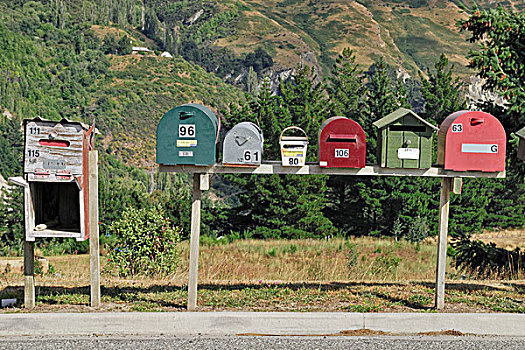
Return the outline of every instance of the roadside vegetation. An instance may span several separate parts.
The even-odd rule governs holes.
[[[198,310],[205,311],[235,310],[256,311],[276,311],[429,312],[433,312],[436,245],[432,242],[423,242],[418,246],[410,242],[364,237],[348,239],[336,238],[328,240],[240,240],[229,242],[225,239],[213,240],[204,239],[201,243],[199,271]],[[189,246],[184,242],[181,247],[180,262],[171,274],[125,277],[107,274],[102,275],[102,311],[182,311],[186,309]],[[520,280],[476,279],[457,270],[449,259],[444,312],[511,312],[524,313],[525,287],[523,275],[514,276]],[[47,257],[49,267],[36,276],[37,290],[37,306],[34,312],[73,311],[89,311],[89,257],[85,255]],[[17,308],[3,310],[7,312],[18,312],[23,298],[23,273],[13,270],[0,279],[0,298],[18,298]],[[103,268],[110,263],[102,258]]]
[[[154,127],[164,112],[178,104],[196,102],[211,106],[222,119],[225,130],[241,121],[254,121],[262,127],[265,139],[265,159],[279,159],[277,137],[283,128],[292,124],[302,127],[310,138],[308,161],[315,161],[319,126],[326,119],[338,114],[357,120],[367,135],[367,161],[374,164],[377,135],[371,123],[400,107],[419,107],[419,115],[437,125],[451,113],[468,106],[447,55],[441,55],[430,68],[409,84],[398,77],[396,69],[380,57],[365,70],[356,63],[356,52],[344,47],[331,67],[331,74],[322,79],[309,66],[298,66],[291,80],[280,80],[275,87],[263,71],[274,63],[266,50],[255,50],[239,61],[224,61],[227,71],[237,73],[232,62],[250,70],[250,94],[224,82],[207,59],[217,57],[214,52],[202,50],[202,44],[225,34],[243,9],[239,2],[224,13],[217,7],[204,16],[209,20],[194,26],[183,24],[197,10],[189,1],[150,1],[141,24],[141,6],[135,1],[85,1],[69,8],[64,1],[0,1],[0,132],[0,174],[4,177],[20,175],[23,147],[20,120],[37,116],[57,120],[68,118],[90,123],[95,120],[103,135],[97,146],[100,152],[100,223],[102,244],[106,250],[106,302],[118,305],[143,293],[159,293],[164,288],[175,291],[168,307],[180,307],[184,289],[189,220],[190,178],[185,174],[154,174]],[[434,251],[424,240],[437,234],[439,180],[418,178],[298,176],[214,176],[212,192],[203,201],[203,258],[201,274],[211,287],[202,289],[203,307],[217,305],[221,308],[256,307],[249,299],[261,290],[268,294],[268,300],[286,299],[279,293],[306,293],[301,305],[306,309],[315,284],[323,286],[341,282],[345,287],[334,290],[348,293],[354,281],[370,281],[386,288],[391,284],[414,289],[426,308],[429,295],[405,280],[425,281],[415,286],[425,286],[434,275]],[[451,263],[448,278],[469,279],[473,277],[523,279],[523,250],[518,247],[511,251],[471,240],[471,235],[484,229],[522,227],[525,223],[525,165],[516,157],[517,139],[511,134],[525,124],[524,102],[523,13],[498,9],[474,12],[458,26],[482,44],[478,52],[469,53],[470,67],[487,79],[487,88],[505,98],[506,106],[488,103],[479,107],[497,116],[508,132],[507,176],[504,180],[465,179],[462,195],[453,195],[449,231],[454,240],[449,249]],[[37,294],[43,304],[61,303],[60,297],[72,304],[86,297],[82,268],[70,271],[59,266],[65,262],[74,266],[83,256],[64,257],[60,255],[87,253],[89,243],[62,239],[38,239],[37,246],[43,256],[58,256],[43,274]],[[0,202],[0,255],[20,255],[23,241],[22,195],[18,189],[5,189]],[[511,299],[498,300],[499,287],[489,287],[487,309],[523,310],[523,287],[518,283],[506,283],[502,293],[515,293]],[[2,295],[20,297],[20,286],[11,288],[18,274],[2,270]],[[153,54],[130,54],[127,38],[138,45],[153,44]],[[157,11],[180,10],[181,18],[160,18],[152,7],[161,3],[171,8]],[[174,50],[187,47],[170,59],[155,55],[171,45]],[[360,283],[351,304],[370,292],[368,283]],[[236,292],[239,298],[237,307],[224,300]],[[165,28],[166,24],[181,24],[180,31]],[[62,288],[59,281],[77,275]],[[238,281],[239,285],[232,289],[224,287]],[[395,296],[382,298],[395,304]]]

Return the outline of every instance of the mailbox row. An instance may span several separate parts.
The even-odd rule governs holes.
[[[506,138],[505,132],[500,122],[488,113],[476,111],[461,111],[454,113],[445,119],[439,129],[410,110],[401,108],[372,124],[378,129],[377,159],[381,167],[394,168],[430,168],[432,163],[432,139],[434,132],[438,132],[438,145],[437,164],[448,170],[461,171],[482,171],[489,172],[504,171]],[[189,165],[206,166],[215,164],[220,131],[220,122],[211,110],[199,104],[185,104],[169,111],[162,117],[157,130],[157,163],[165,165]],[[322,125],[319,132],[319,167],[361,168],[365,167],[366,145],[366,138],[362,127],[354,121],[344,117],[337,116],[327,119]],[[262,131],[255,123],[243,122],[236,125],[226,134],[223,144],[223,166],[256,166],[261,164],[264,140]],[[281,159],[283,166],[304,166],[309,139],[303,130],[294,125],[283,130],[280,137]],[[289,134],[295,130],[295,135]]]

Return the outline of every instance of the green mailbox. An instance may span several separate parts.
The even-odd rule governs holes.
[[[166,165],[195,165],[204,166],[216,164],[216,146],[218,142],[220,126],[220,122],[213,112],[206,107],[199,104],[192,103],[179,106],[168,111],[161,119],[157,128],[157,146],[156,163]]]
[[[404,108],[400,108],[372,124],[378,128],[378,136],[377,155],[378,161],[381,167],[394,168],[430,168],[432,161],[432,138],[433,134],[438,128],[424,120],[412,111]]]

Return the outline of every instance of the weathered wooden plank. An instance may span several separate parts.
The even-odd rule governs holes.
[[[54,174],[58,171],[70,171],[74,174],[82,174],[83,129],[80,125],[76,124],[59,123],[40,121],[31,121],[26,124],[25,129],[24,173],[32,173],[40,169],[45,169]],[[67,147],[62,147],[43,144],[40,142],[63,142],[67,143]]]
[[[420,154],[418,159],[402,159],[403,168],[421,168],[420,161],[421,155],[420,136],[418,133],[410,131],[403,131],[403,147],[409,148],[413,148],[419,150]],[[397,149],[396,152],[397,153]]]
[[[209,190],[210,184],[210,175],[208,174],[201,174],[200,177],[200,190],[205,191]]]
[[[446,262],[448,226],[450,198],[450,192],[454,178],[443,178],[441,184],[439,214],[439,228],[437,250],[436,279],[436,286],[435,305],[436,309],[441,309],[444,307],[445,285]]]
[[[35,308],[35,294],[34,271],[34,242],[25,240],[24,243],[24,307],[30,309]]]
[[[37,237],[45,237],[66,238],[81,238],[82,234],[79,232],[56,230],[44,229],[46,230],[42,230],[38,231],[34,230],[30,231],[30,237],[33,239]]]
[[[322,168],[317,164],[311,163],[301,167],[284,167],[277,161],[265,162],[259,166],[253,167],[230,167],[219,164],[211,166],[177,165],[170,166],[166,165],[159,165],[159,172],[192,173],[226,173],[249,174],[291,174],[314,175],[337,175],[360,176],[404,176],[427,177],[444,177],[451,178],[455,177],[466,178],[505,178],[505,172],[458,172],[446,170],[442,168],[414,169],[392,168],[382,168],[377,165],[368,165],[363,168],[356,169],[348,168]]]
[[[389,131],[388,134],[387,153],[386,166],[394,168],[403,168],[403,161],[398,158],[398,149],[403,147],[403,131]]]
[[[99,218],[98,211],[98,151],[89,151],[89,208],[90,258],[90,271],[91,293],[91,307],[100,307],[101,301],[100,276],[100,265],[99,242],[99,226],[98,222]]]
[[[201,207],[202,192],[200,186],[201,174],[197,173],[194,173],[193,178],[193,191],[192,196],[191,219],[190,255],[189,270],[188,296],[187,305],[187,309],[191,311],[195,310],[197,306],[197,296],[198,274],[199,241],[200,235]]]

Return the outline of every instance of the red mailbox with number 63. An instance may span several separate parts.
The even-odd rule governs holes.
[[[490,172],[505,171],[506,136],[505,131],[499,120],[490,114],[478,111],[459,111],[452,114],[445,119],[441,125],[438,134],[438,146],[437,165],[443,165],[445,169],[457,171],[479,171]]]
[[[320,167],[360,168],[365,167],[366,141],[365,134],[361,126],[353,120],[339,116],[327,119],[322,125],[319,134],[319,161]]]

